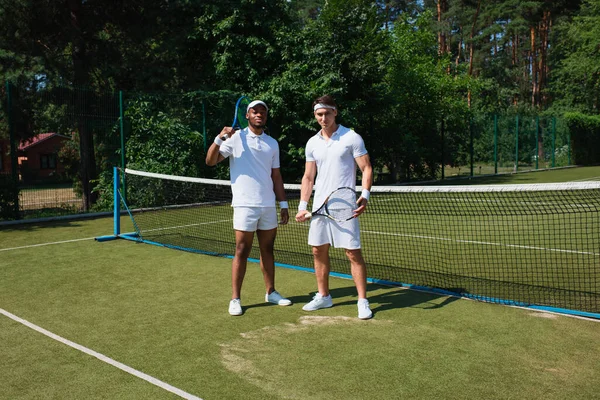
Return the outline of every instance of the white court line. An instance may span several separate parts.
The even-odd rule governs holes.
[[[525,249],[532,250],[539,250],[563,253],[569,253],[587,255],[600,256],[600,253],[588,252],[572,250],[559,249],[531,246],[508,244],[467,240],[456,239],[421,235],[390,233],[381,232],[375,231],[361,230],[361,232],[370,233],[380,235],[412,238],[432,240],[453,242],[460,243],[494,246]]]
[[[130,367],[104,355],[57,335],[4,310],[0,308],[0,313],[15,321],[20,323],[42,334],[82,352],[92,356],[100,360],[148,382],[165,390],[175,394],[185,399],[196,400],[202,400],[202,399],[170,385],[158,379]]]
[[[578,182],[595,181],[600,181],[600,177],[591,177],[587,178],[584,178],[572,181],[574,182]]]
[[[5,251],[9,251],[13,250],[29,248],[45,246],[52,245],[68,243],[95,239],[95,237],[90,237],[92,238],[84,238],[76,239],[61,241],[45,243],[29,245],[10,248],[6,248],[0,249],[0,252]]]
[[[82,241],[91,240],[95,240],[95,237],[91,237],[89,238],[84,238],[53,242],[37,244],[16,247],[8,248],[4,248],[0,249],[0,252],[7,251],[45,246],[52,245],[68,243]],[[233,219],[229,219],[225,220],[203,223],[192,224],[186,225],[169,227],[152,229],[150,230],[146,230],[145,232],[166,230],[203,225],[209,224],[220,223],[230,221]]]
[[[376,235],[402,237],[420,239],[461,243],[480,245],[525,249],[530,250],[538,250],[562,253],[568,253],[584,255],[600,256],[600,253],[571,250],[548,248],[536,246],[531,246],[508,244],[499,243],[457,239],[422,235],[394,233],[388,233],[379,231],[361,230],[361,233],[368,233]],[[303,226],[299,224],[294,224],[290,226]]]

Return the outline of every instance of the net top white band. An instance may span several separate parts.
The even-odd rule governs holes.
[[[471,193],[478,192],[532,192],[547,191],[600,189],[600,181],[590,181],[588,182],[571,182],[538,184],[510,184],[488,185],[459,185],[403,186],[372,186],[370,190],[370,194],[379,193],[454,193],[467,192]],[[284,184],[284,188],[288,190],[300,190],[301,184]],[[361,193],[361,186],[356,186],[356,191]]]
[[[316,111],[319,109],[325,108],[327,109],[331,109],[335,110],[337,108],[335,107],[330,105],[319,103],[314,106],[313,110]]]
[[[201,178],[188,177],[184,176],[179,176],[148,172],[142,171],[126,168],[125,171],[126,173],[139,176],[163,179],[180,181],[185,182],[190,182],[206,184],[216,184],[221,185],[230,186],[231,184],[229,180],[221,180]]]
[[[451,192],[455,193],[460,192],[516,192],[539,191],[576,190],[600,189],[600,181],[588,181],[586,182],[571,182],[557,183],[535,184],[526,184],[480,185],[465,185],[423,186],[374,186],[370,189],[371,194],[376,193],[438,193]],[[208,184],[213,184],[230,185],[230,181],[168,175],[138,171],[126,168],[126,172],[135,175],[175,180]],[[300,190],[301,184],[284,184],[284,188],[290,190]],[[362,187],[357,186],[355,191],[360,192]]]

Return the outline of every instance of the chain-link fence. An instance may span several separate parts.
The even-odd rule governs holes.
[[[447,178],[455,176],[472,176],[519,172],[558,167],[563,167],[571,165],[571,146],[569,130],[563,120],[555,117],[518,115],[502,115],[480,116],[469,121],[469,133],[461,136],[460,140],[451,144],[439,177]]]
[[[203,177],[228,178],[227,165],[220,165],[216,168],[207,168],[204,161],[211,139],[233,119],[233,106],[239,94],[227,91],[170,93],[107,92],[61,87],[33,87],[6,84],[0,123],[0,219],[17,219],[111,210],[112,203],[112,167],[117,166],[167,174]],[[571,148],[569,131],[564,121],[553,117],[516,115],[477,116],[466,122],[454,117],[454,123],[439,123],[439,142],[431,144],[429,159],[438,160],[436,177],[440,179],[462,176],[486,175],[566,166],[571,164]],[[381,176],[386,171],[375,171]]]
[[[223,170],[207,170],[204,161],[207,148],[210,144],[206,137],[214,137],[224,125],[230,122],[236,96],[233,92],[143,93],[110,91],[106,92],[62,87],[38,87],[34,88],[6,83],[0,125],[0,220],[31,218],[110,210],[113,190],[109,190],[113,166],[125,167],[126,163],[131,166],[157,172],[198,176],[223,175]]]

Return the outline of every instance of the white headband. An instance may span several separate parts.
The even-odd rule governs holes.
[[[319,103],[314,106],[314,111],[318,111],[317,110],[322,108],[331,109],[335,110],[337,108],[335,107],[330,105]]]

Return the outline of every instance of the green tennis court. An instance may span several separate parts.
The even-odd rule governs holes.
[[[112,231],[111,218],[5,226],[0,231],[0,336],[2,343],[0,398],[91,398],[138,399],[190,398],[217,399],[329,399],[450,398],[533,399],[595,398],[600,389],[596,376],[600,358],[597,321],[474,301],[394,287],[369,284],[369,298],[376,317],[368,322],[356,319],[356,299],[353,281],[332,277],[333,308],[312,313],[302,312],[301,305],[311,299],[315,284],[313,274],[286,268],[277,269],[277,288],[295,303],[290,308],[265,304],[262,277],[256,264],[250,264],[243,291],[245,315],[234,318],[227,314],[230,286],[230,259],[120,240],[98,244],[93,238]],[[279,232],[294,238],[302,250],[307,227],[292,223]],[[231,230],[225,210],[222,222],[207,226],[205,242],[216,236],[218,229]],[[122,218],[123,231],[134,230],[128,218]],[[41,330],[53,333],[57,338],[44,335]],[[64,342],[84,347],[79,350]]]
[[[432,289],[444,294],[455,294],[486,301],[522,306],[543,307],[556,311],[596,317],[600,314],[600,186],[597,181],[526,185],[491,185],[374,187],[368,213],[360,217],[363,251],[368,267],[368,275],[375,282]],[[134,240],[207,254],[233,255],[232,209],[229,203],[229,187],[227,182],[161,175],[132,170],[117,174],[115,182],[119,191],[122,174],[127,184],[127,198],[123,201],[135,224]],[[275,247],[277,260],[281,265],[302,269],[312,269],[312,254],[302,238],[307,238],[309,224],[292,222],[279,228]],[[350,276],[350,268],[343,250],[331,249],[332,271]],[[287,185],[286,190],[291,209],[298,208],[299,185]],[[256,247],[250,257],[259,259]]]

